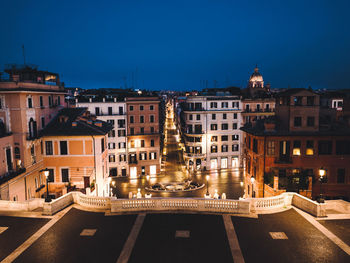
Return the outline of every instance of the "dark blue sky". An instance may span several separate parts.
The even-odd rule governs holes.
[[[59,73],[66,86],[79,86],[83,88],[123,87],[126,78],[129,86],[132,82],[132,71],[140,88],[169,90],[200,89],[200,80],[208,80],[209,87],[213,87],[213,81],[217,79],[219,88],[229,85],[245,87],[248,79],[257,63],[265,81],[271,83],[272,88],[300,87],[327,88],[349,88],[350,64],[350,24],[349,19],[350,1],[296,0],[292,1],[232,0],[220,1],[192,0],[160,1],[147,0],[142,1],[126,0],[104,1],[50,0],[42,1],[13,0],[0,2],[0,22],[2,26],[0,41],[0,60],[1,68],[8,63],[23,63],[21,45],[25,45],[27,63],[37,64],[42,69]]]

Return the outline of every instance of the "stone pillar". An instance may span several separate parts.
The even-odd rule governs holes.
[[[278,176],[274,176],[273,190],[274,189],[276,192],[278,190],[279,178]]]

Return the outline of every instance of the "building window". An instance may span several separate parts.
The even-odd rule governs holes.
[[[332,154],[332,141],[319,141],[318,144],[318,151],[319,155],[328,155]]]
[[[130,116],[130,123],[134,123],[134,116]]]
[[[223,135],[222,137],[221,135],[221,141],[228,141],[228,136],[227,135]]]
[[[310,140],[307,140],[306,143],[306,155],[313,155],[314,153],[314,141]]]
[[[132,111],[133,111],[134,107],[133,106],[129,106],[129,110]]]
[[[95,107],[95,114],[96,116],[100,115],[100,108],[99,107]]]
[[[140,118],[140,123],[144,123],[144,116],[141,115]]]
[[[150,127],[150,129],[151,133],[155,133],[155,131],[154,127]]]
[[[225,112],[223,115],[223,119],[227,119],[227,114]]]
[[[140,111],[143,111],[144,110],[144,106],[142,105],[140,105]]]
[[[44,107],[43,102],[43,96],[40,96],[39,99],[41,109],[42,108]]]
[[[115,121],[111,119],[112,120],[107,120],[107,124],[108,123],[114,126],[115,122]]]
[[[233,130],[236,130],[238,126],[237,123],[233,123]]]
[[[154,123],[154,119],[155,119],[154,115],[150,115],[150,122],[153,123]]]
[[[150,105],[150,110],[154,110],[154,106],[152,105]]]
[[[301,141],[299,140],[295,140],[293,143],[293,155],[298,156],[301,154]]]
[[[217,145],[212,145],[211,148],[211,153],[217,153]]]
[[[123,115],[124,114],[123,107],[119,107],[119,115]]]
[[[315,104],[315,96],[307,96],[307,106],[314,106]]]
[[[294,117],[294,127],[301,127],[302,119],[301,117]]]
[[[217,102],[211,102],[210,104],[210,108],[217,108]]]
[[[141,152],[143,153],[139,153],[139,160],[147,160],[147,153],[145,152]]]
[[[113,113],[112,107],[108,107],[108,115],[112,115]]]
[[[53,145],[52,141],[45,141],[45,147],[46,155],[53,155]]]
[[[49,98],[49,107],[51,108],[53,105],[53,100],[52,95],[49,95],[48,100]]]
[[[28,96],[27,99],[27,104],[28,108],[33,108],[33,100],[31,96]]]
[[[228,102],[222,102],[221,104],[221,108],[228,108]]]
[[[268,141],[267,144],[267,155],[275,155],[275,142],[273,141]]]
[[[67,168],[62,168],[61,171],[61,176],[62,182],[69,182],[69,169]]]
[[[301,96],[298,96],[294,97],[294,105],[297,106],[301,106],[302,104],[302,97]]]
[[[130,128],[130,135],[134,135],[134,128],[132,128],[134,127]]]
[[[125,137],[126,133],[125,130],[118,130],[118,137]]]
[[[48,169],[49,173],[48,180],[48,182],[54,182],[54,169]]]
[[[150,152],[149,154],[150,158],[148,159],[153,160],[157,159],[157,153],[155,152]]]
[[[140,127],[140,134],[144,134],[144,127]]]
[[[237,113],[234,113],[233,115],[233,119],[237,119]]]
[[[119,162],[125,162],[126,160],[126,155],[125,154],[121,154],[120,156],[119,154]]]
[[[155,144],[153,138],[151,141],[151,147],[154,147]]]
[[[141,140],[141,147],[145,147],[145,140]]]
[[[221,126],[221,129],[224,130],[228,130],[228,124],[227,123],[223,123]]]
[[[211,138],[211,142],[217,142],[218,140],[218,136],[212,136]]]
[[[105,150],[105,140],[103,137],[101,140],[101,152],[102,154]]]
[[[307,117],[307,126],[310,127],[314,127],[315,123],[315,117]]]
[[[239,145],[237,144],[233,144],[232,146],[232,150],[233,152],[238,151],[239,151]]]
[[[200,120],[200,114],[196,114],[196,120]]]
[[[344,168],[341,168],[337,169],[337,183],[342,184],[346,183],[345,182],[345,170]]]
[[[228,145],[222,145],[221,147],[221,151],[224,152],[228,152]]]
[[[108,143],[108,149],[115,149],[115,143]]]
[[[212,120],[216,120],[216,114],[212,114]]]
[[[239,135],[232,135],[232,140],[239,140]]]
[[[114,154],[110,154],[109,157],[109,161],[110,163],[114,163],[115,161],[115,155]]]
[[[217,130],[217,124],[211,124],[211,130]]]
[[[67,145],[67,141],[60,141],[60,154],[62,155],[66,155],[68,154]]]
[[[61,103],[61,97],[59,95],[57,98],[57,105],[59,105],[60,107]]]
[[[42,130],[45,126],[45,117],[41,117],[41,124]]]
[[[118,128],[125,128],[125,120],[118,120]],[[114,125],[114,120],[113,123]]]
[[[114,129],[108,132],[108,137],[115,137],[115,130]]]
[[[336,154],[339,155],[349,155],[350,153],[350,140],[340,140],[338,141],[337,139],[336,144]]]
[[[191,114],[189,114],[188,117],[189,120],[193,120],[193,115]]]
[[[258,140],[254,138],[253,141],[253,149],[252,149],[254,153],[258,153]]]

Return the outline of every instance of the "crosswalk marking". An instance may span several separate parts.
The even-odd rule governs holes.
[[[241,251],[236,233],[231,219],[231,216],[227,215],[223,215],[223,219],[230,247],[232,256],[235,263],[243,263],[245,262]]]

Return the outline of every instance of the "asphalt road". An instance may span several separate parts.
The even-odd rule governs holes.
[[[209,262],[233,262],[222,215],[176,214],[147,214],[132,250],[129,262]],[[137,215],[106,216],[102,213],[81,211],[73,208],[18,257],[14,262],[116,262],[130,233]],[[316,262],[350,262],[350,257],[299,214],[292,209],[281,213],[261,215],[257,218],[231,217],[245,262]],[[0,225],[10,227],[0,235],[1,259],[8,255],[46,222],[46,219],[32,219],[9,217],[0,217]],[[326,221],[327,227],[350,245],[346,237],[350,220]],[[271,237],[270,232],[284,232],[288,239],[276,240]],[[92,236],[79,236],[84,229],[95,229],[96,233]],[[187,231],[188,236],[176,237],[176,231]]]

